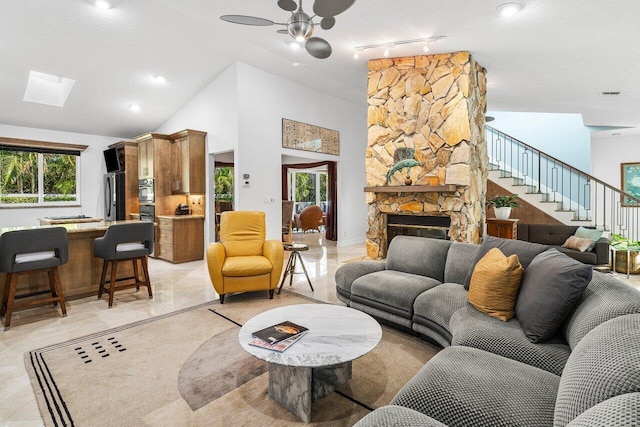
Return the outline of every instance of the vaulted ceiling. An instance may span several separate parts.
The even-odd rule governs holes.
[[[435,36],[447,36],[431,46],[431,54],[467,50],[488,70],[488,108],[493,111],[581,113],[586,125],[631,127],[618,132],[633,133],[640,124],[640,55],[636,54],[640,36],[640,4],[635,0],[516,0],[526,6],[520,13],[508,19],[497,14],[496,7],[508,0],[360,0],[338,17],[333,30],[316,29],[316,34],[330,42],[334,53],[327,59],[315,59],[302,49],[291,50],[289,36],[275,33],[280,27],[256,27],[232,24],[219,19],[219,15],[236,14],[257,16],[284,23],[289,15],[272,0],[113,0],[113,9],[98,10],[91,0],[2,0],[0,4],[0,124],[5,124],[129,138],[156,128],[233,62],[241,61],[353,103],[366,103],[366,59],[383,56],[382,49],[366,51],[357,61],[353,56],[355,46]],[[61,108],[23,101],[30,70],[76,80],[65,105]],[[389,56],[423,55],[421,44],[397,46]],[[313,0],[303,0],[304,9],[311,13]],[[167,81],[159,85],[152,76],[163,75]],[[129,111],[130,104],[140,104],[139,112]],[[602,92],[619,92],[618,96],[603,96]]]

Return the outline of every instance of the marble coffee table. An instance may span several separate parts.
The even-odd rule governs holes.
[[[246,351],[262,360],[269,362],[269,378],[268,395],[306,423],[311,422],[311,403],[327,395],[350,380],[352,375],[352,361],[362,356],[375,348],[382,336],[381,326],[370,316],[357,310],[340,306],[325,304],[300,304],[273,309],[260,314],[247,321],[239,332],[239,342]],[[249,345],[253,332],[287,320],[306,327],[310,330],[298,341],[282,353]]]

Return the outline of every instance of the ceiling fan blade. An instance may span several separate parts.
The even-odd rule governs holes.
[[[221,18],[219,19],[229,22],[237,24],[256,26],[267,26],[274,25],[276,22],[266,19],[257,17],[242,15],[224,15],[219,17]]]
[[[356,0],[315,0],[313,8],[314,13],[319,16],[324,18],[328,17],[332,17],[344,12],[345,11],[354,4]]]
[[[329,43],[325,40],[321,38],[317,37],[312,37],[305,42],[305,48],[309,54],[316,58],[320,59],[324,59],[329,57],[332,53],[332,49]]]
[[[328,30],[332,28],[335,25],[336,21],[334,17],[326,17],[321,19],[320,25],[323,30]]]
[[[284,29],[279,29],[281,30],[277,30],[277,33],[280,34],[284,34],[288,35],[289,34],[288,30]]]
[[[277,5],[282,9],[286,11],[290,11],[291,12],[296,10],[297,9],[297,5],[294,0],[278,0]]]

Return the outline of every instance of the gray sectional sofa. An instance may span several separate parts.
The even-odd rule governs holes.
[[[356,426],[553,426],[640,425],[640,292],[610,276],[594,271],[584,291],[552,337],[540,342],[532,342],[516,316],[505,322],[480,312],[468,303],[466,287],[477,257],[488,250],[480,245],[398,235],[391,243],[386,261],[362,261],[345,264],[336,271],[337,297],[347,305],[368,313],[385,323],[416,334],[444,348],[400,390],[389,406],[377,409],[360,421]],[[548,247],[512,240],[485,238],[508,255],[516,253],[525,269],[541,253],[547,254]]]

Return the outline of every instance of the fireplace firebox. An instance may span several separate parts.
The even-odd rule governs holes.
[[[398,235],[402,235],[441,239],[445,240],[449,240],[449,229],[451,222],[450,217],[441,215],[401,215],[389,214],[387,217],[387,250],[389,244],[394,237]]]

